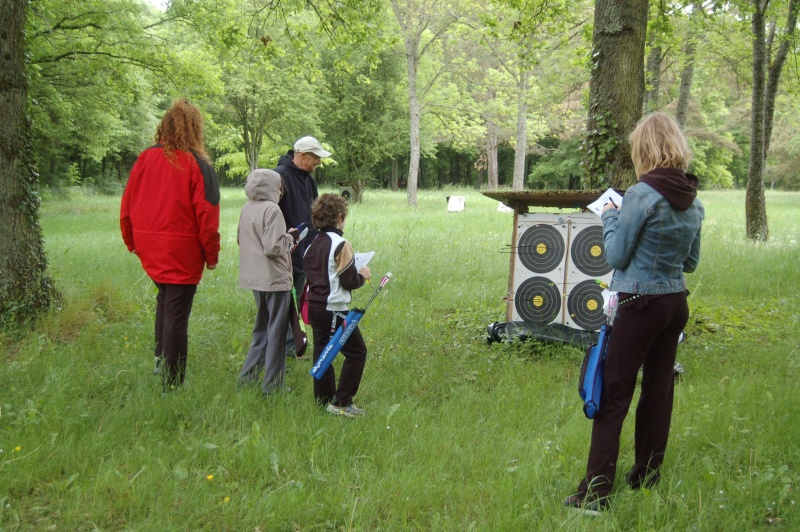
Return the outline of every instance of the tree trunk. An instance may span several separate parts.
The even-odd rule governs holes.
[[[0,233],[0,324],[24,322],[47,310],[58,295],[51,279],[47,274],[47,261],[39,218],[39,203],[38,184],[30,150],[30,122],[27,115],[27,80],[25,71],[24,34],[28,0],[3,0],[0,4],[0,75],[0,225],[3,229]]]
[[[660,46],[652,46],[647,59],[647,75],[650,87],[646,90],[644,98],[644,109],[646,113],[652,112],[658,110],[659,106],[658,98],[660,90],[660,82],[662,55],[662,50]]]
[[[397,158],[391,158],[391,173],[389,186],[392,191],[397,191],[399,187],[398,182],[399,166]]]
[[[773,60],[768,67],[765,100],[764,149],[765,158],[768,155],[772,132],[776,97],[779,85],[780,77],[792,43],[797,23],[798,11],[800,7],[800,0],[790,0],[788,8],[787,22],[784,31],[781,35],[781,42]]]
[[[679,96],[676,106],[676,119],[681,128],[685,129],[689,100],[691,95],[691,91],[693,80],[694,63],[695,51],[693,43],[687,43],[685,50],[686,62],[681,72],[679,92]]]
[[[683,54],[685,58],[685,63],[681,73],[679,93],[676,110],[676,119],[681,127],[685,129],[687,115],[689,102],[693,80],[694,65],[696,54],[696,37],[700,30],[698,26],[703,13],[702,1],[694,2],[692,13],[690,17],[688,31],[683,49]]]
[[[768,227],[764,192],[765,144],[765,104],[767,53],[765,23],[765,12],[770,0],[756,0],[751,24],[753,35],[753,77],[750,158],[748,181],[746,189],[746,237],[752,240],[767,241],[768,237]]]
[[[591,74],[589,108],[585,149],[586,184],[592,189],[610,186],[625,188],[637,181],[630,156],[628,136],[641,116],[644,91],[644,48],[649,4],[647,0],[597,0],[595,6],[593,42],[593,53],[594,62]]]
[[[417,83],[417,43],[407,37],[405,37],[408,79],[408,92],[410,116],[409,132],[410,136],[410,157],[407,184],[407,204],[416,208],[418,202],[417,197],[417,190],[421,149],[420,142],[420,115],[421,111],[418,98]]]
[[[493,121],[490,120],[487,124],[487,186],[488,190],[496,190],[498,187],[498,158],[497,153],[498,143],[496,127]]]
[[[525,174],[525,163],[527,148],[527,135],[528,83],[530,75],[530,71],[523,71],[520,75],[518,86],[517,117],[516,138],[512,191],[522,191],[524,188]]]

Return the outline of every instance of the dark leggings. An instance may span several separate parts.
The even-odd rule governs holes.
[[[155,356],[164,358],[164,366],[162,372],[163,385],[166,387],[183,384],[185,377],[188,348],[188,324],[197,285],[186,285],[155,283],[158,288],[155,323]]]
[[[674,365],[679,337],[688,320],[688,307],[685,292],[652,297],[648,296],[621,307],[614,322],[605,364],[603,389],[600,409],[593,422],[590,453],[588,459],[586,475],[579,487],[579,492],[591,498],[601,498],[609,495],[615,479],[621,431],[635,391],[639,367],[643,370],[640,396],[635,419],[635,463],[628,476],[635,488],[646,481],[649,486],[657,481],[667,444],[673,403]],[[620,294],[620,301],[624,300],[630,294]]]

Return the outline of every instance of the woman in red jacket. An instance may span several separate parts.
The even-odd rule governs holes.
[[[162,358],[165,362],[162,376],[164,389],[173,389],[184,382],[188,347],[188,323],[194,296],[205,266],[211,271],[216,267],[220,247],[219,224],[219,205],[220,195],[217,177],[210,163],[203,141],[203,120],[199,109],[184,99],[180,99],[166,112],[156,132],[156,144],[141,153],[132,169],[121,202],[120,222],[123,239],[129,250],[138,256],[144,269],[158,288],[155,322],[155,353],[157,371]]]

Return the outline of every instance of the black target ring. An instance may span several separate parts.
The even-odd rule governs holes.
[[[600,328],[600,326],[606,323],[607,317],[603,311],[603,305],[602,288],[593,280],[587,280],[577,284],[569,293],[567,300],[567,310],[570,317],[578,326],[585,330],[594,331]]]
[[[529,323],[546,324],[551,323],[558,315],[561,309],[561,293],[557,286],[550,280],[544,277],[533,277],[522,282],[516,290],[514,300],[516,309],[522,320]]]
[[[602,227],[600,226],[590,226],[580,231],[575,238],[572,239],[571,250],[571,261],[583,274],[591,276],[601,276],[611,272],[611,268],[606,261]]]
[[[559,267],[563,261],[565,253],[565,245],[563,235],[552,226],[543,224],[536,224],[527,229],[519,239],[517,253],[522,263],[527,269],[536,273],[548,273]]]

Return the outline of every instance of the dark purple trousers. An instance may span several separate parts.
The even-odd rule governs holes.
[[[185,378],[188,349],[188,325],[194,297],[198,285],[187,285],[155,283],[158,288],[156,300],[155,335],[155,357],[163,357],[162,381],[165,388],[183,384]]]
[[[600,410],[594,419],[586,475],[579,487],[579,494],[590,500],[607,497],[612,489],[616,473],[621,431],[635,391],[638,371],[642,367],[641,395],[636,409],[635,428],[635,463],[627,476],[632,486],[653,485],[658,479],[668,440],[673,403],[674,365],[679,337],[688,320],[689,311],[685,292],[655,296],[645,296],[619,308],[613,327],[607,353]],[[621,302],[631,294],[620,294]]]
[[[334,366],[332,364],[319,380],[314,379],[314,395],[317,402],[324,405],[330,403],[336,406],[348,406],[353,403],[353,399],[359,388],[364,369],[367,352],[367,347],[357,326],[340,351],[344,358],[337,387]],[[331,338],[342,322],[343,318],[323,308],[308,306],[309,321],[312,327],[314,348],[313,357],[313,364],[315,364]]]

